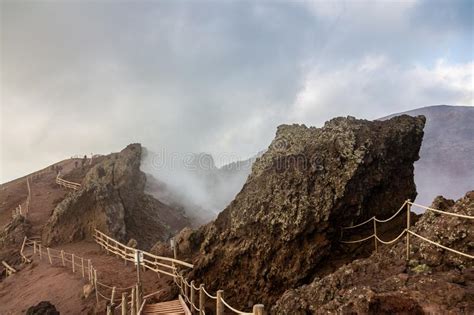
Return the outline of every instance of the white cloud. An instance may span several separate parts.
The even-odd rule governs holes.
[[[362,60],[345,63],[339,67],[328,69],[315,64],[308,72],[302,89],[297,93],[290,116],[292,120],[312,124],[316,123],[320,124],[334,116],[341,115],[352,115],[365,118],[373,119],[396,112],[429,105],[440,104],[458,104],[474,106],[473,95],[473,63],[451,64],[441,59],[437,61],[433,67],[419,65],[407,66],[402,66],[382,55],[365,56]]]

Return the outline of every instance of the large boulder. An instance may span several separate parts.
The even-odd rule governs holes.
[[[302,125],[283,125],[278,128],[275,138],[266,152],[254,164],[251,174],[241,191],[227,208],[221,212],[215,221],[188,235],[187,247],[194,258],[195,268],[191,275],[199,283],[204,282],[210,290],[223,289],[233,294],[225,297],[234,304],[244,306],[258,301],[269,305],[287,289],[310,282],[338,243],[341,227],[362,221],[376,214],[380,217],[389,216],[408,198],[415,199],[416,191],[413,179],[413,164],[417,159],[423,135],[424,117],[401,116],[387,121],[374,121],[358,120],[352,117],[332,119],[321,128],[309,127]]]
[[[137,240],[139,245],[143,247],[151,247],[156,241],[165,239],[189,224],[188,220],[182,212],[170,207],[149,195],[144,193],[146,178],[145,174],[140,171],[142,148],[140,144],[131,144],[119,153],[114,153],[104,158],[88,171],[82,183],[80,190],[70,195],[57,205],[50,219],[43,230],[42,238],[45,244],[68,242],[90,238],[96,228],[119,240],[123,241],[133,238]]]
[[[58,315],[61,313],[60,312],[56,310],[55,306],[48,301],[43,301],[38,304],[29,308],[28,309],[26,313],[28,315]]]

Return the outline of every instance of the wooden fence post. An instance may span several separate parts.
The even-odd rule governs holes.
[[[377,245],[377,232],[376,221],[374,217],[373,220],[373,224],[374,236],[374,240],[375,252],[379,251],[378,250]]]
[[[182,276],[181,275],[180,273],[179,281],[180,287],[179,285],[179,290],[182,295],[184,295],[184,286],[186,285],[183,280],[184,280]]]
[[[21,254],[22,256],[23,254],[24,249],[27,239],[26,235],[23,240],[23,241],[20,252]]]
[[[39,247],[39,255],[41,261],[42,259],[42,246],[40,242]]]
[[[94,268],[93,274],[94,282],[94,286],[96,294],[96,301],[98,305],[99,303],[98,287],[97,285],[97,273],[95,269]]]
[[[127,315],[127,310],[128,312],[127,307],[128,306],[127,303],[128,303],[127,300],[127,293],[125,292],[123,292],[122,295],[121,310],[121,314],[123,315]]]
[[[115,285],[112,289],[111,297],[110,302],[111,307],[112,305],[112,310],[114,305],[115,293],[116,288]]]
[[[406,244],[406,260],[409,261],[410,251],[410,233],[408,232],[410,228],[410,217],[411,203],[410,205],[411,200],[409,198],[407,201],[407,219]]]
[[[216,315],[223,315],[224,313],[224,305],[222,302],[223,294],[223,290],[218,290],[216,296],[217,296],[216,301]]]
[[[82,278],[85,278],[85,273],[84,264],[84,260],[82,256],[81,259],[81,264],[82,274]]]
[[[199,308],[200,310],[199,314],[202,315],[204,314],[205,303],[205,299],[204,286],[202,283],[199,288]]]
[[[136,291],[135,289],[136,295],[136,314],[138,314],[141,306],[142,302],[141,292],[139,284],[136,285]]]
[[[62,262],[62,266],[65,266],[64,251],[65,250],[61,250],[61,256]]]
[[[257,304],[253,306],[253,314],[256,315],[263,315],[264,313],[264,305],[262,304]]]
[[[92,272],[91,261],[92,260],[88,259],[88,266],[89,280],[92,285]]]
[[[186,280],[184,280],[184,294],[187,299],[189,299],[189,290],[188,286],[186,282]]]
[[[190,289],[191,290],[190,295],[191,308],[191,312],[194,313],[195,299],[194,281],[195,280],[192,280],[190,284],[191,284]]]
[[[50,249],[51,248],[47,247],[47,252],[49,261],[52,266],[52,259],[50,253]]]
[[[134,287],[133,286],[131,293],[131,310],[130,308],[131,315],[136,315],[136,291],[135,293],[136,288]]]
[[[36,255],[36,241],[33,241],[33,243],[34,255]]]
[[[70,254],[72,255],[71,258],[72,256],[71,262],[72,260],[72,270],[74,274],[75,272],[75,260],[74,256],[75,258],[74,254]]]

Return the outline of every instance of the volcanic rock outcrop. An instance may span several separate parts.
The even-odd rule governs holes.
[[[317,278],[310,284],[285,292],[272,309],[273,314],[306,314],[310,313],[333,314],[474,314],[474,263],[471,259],[444,250],[412,236],[411,243],[410,262],[406,263],[406,247],[404,238],[392,246],[383,246],[369,258],[356,260],[321,279]],[[474,255],[474,221],[472,220],[427,212],[419,220],[412,229],[415,233],[453,249]],[[444,211],[472,216],[474,215],[474,191],[471,191],[455,203],[438,196],[432,206],[445,205]]]
[[[303,125],[283,125],[278,128],[275,138],[265,154],[253,164],[252,173],[241,191],[227,208],[221,212],[215,221],[178,239],[179,254],[193,256],[195,268],[191,276],[199,282],[204,282],[211,289],[223,289],[234,294],[226,298],[235,305],[245,305],[260,301],[269,306],[287,289],[311,282],[321,265],[338,245],[340,227],[359,222],[372,216],[387,217],[398,209],[405,200],[417,196],[413,178],[413,164],[417,159],[423,135],[424,117],[401,116],[387,121],[374,121],[358,120],[352,117],[331,119],[323,128],[307,127]]]
[[[31,228],[31,225],[23,216],[17,215],[13,217],[10,223],[7,224],[0,233],[0,248],[1,248],[7,245],[16,244],[20,243],[23,239],[29,232]]]
[[[131,238],[136,239],[141,247],[151,247],[156,241],[165,239],[189,224],[188,220],[183,213],[164,204],[151,196],[144,193],[146,178],[145,174],[140,171],[142,148],[140,144],[131,144],[119,153],[114,153],[104,158],[89,171],[84,179],[80,190],[71,194],[56,206],[50,219],[43,230],[42,238],[44,243],[48,244],[75,241],[92,236],[94,227],[119,240],[127,241]]]

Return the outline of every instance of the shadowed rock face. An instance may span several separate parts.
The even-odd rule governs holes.
[[[423,134],[424,117],[401,116],[387,121],[368,121],[351,118],[336,118],[326,123],[323,128],[309,128],[303,125],[283,125],[278,128],[276,135],[267,152],[255,162],[252,172],[243,188],[232,203],[221,213],[215,221],[188,235],[178,243],[182,255],[190,254],[195,257],[195,269],[192,276],[200,282],[204,282],[211,290],[219,288],[234,293],[226,298],[236,305],[245,305],[249,302],[262,302],[269,305],[287,289],[310,282],[339,239],[340,227],[359,222],[375,214],[381,217],[388,216],[398,209],[405,199],[416,197],[416,191],[413,179],[413,163],[417,160]]]
[[[379,246],[379,253],[375,253],[369,258],[356,260],[342,267],[335,272],[320,279],[316,279],[310,284],[286,291],[272,308],[272,314],[307,314],[317,312],[323,314],[473,314],[474,264],[473,260],[438,248],[413,236],[412,235],[410,260],[408,266],[405,259],[406,245],[404,237],[392,246]],[[474,224],[473,220],[428,212],[423,214],[416,224],[411,229],[416,233],[445,246],[472,255],[474,251]],[[452,213],[474,216],[474,190],[455,202],[438,196],[431,206]]]
[[[183,213],[167,206],[144,192],[146,177],[144,173],[140,171],[140,165],[142,149],[140,144],[131,144],[119,153],[110,154],[88,172],[79,191],[72,193],[57,206],[43,231],[43,242],[48,244],[75,241],[90,237],[96,228],[120,240],[125,241],[131,238],[136,239],[141,247],[151,247],[156,241],[165,239],[190,223]]]

